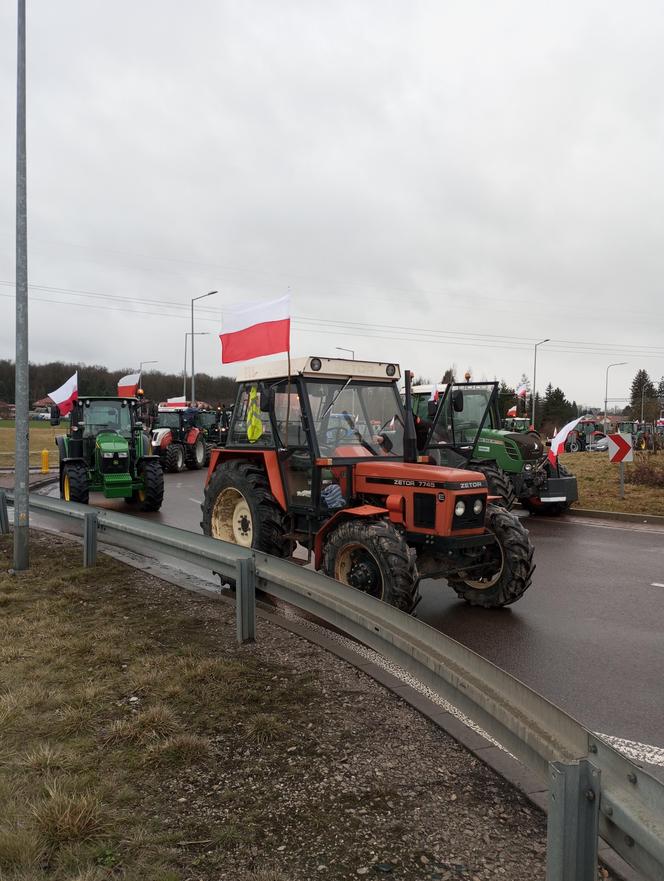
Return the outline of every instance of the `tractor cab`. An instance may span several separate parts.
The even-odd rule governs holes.
[[[207,535],[282,557],[291,556],[299,543],[317,568],[336,579],[409,611],[416,605],[420,577],[446,578],[455,591],[470,603],[491,607],[514,602],[531,583],[532,548],[518,518],[489,504],[486,478],[470,468],[436,464],[430,456],[418,457],[413,416],[403,405],[397,385],[402,375],[397,364],[311,357],[246,367],[237,377],[237,394],[225,447],[212,450],[202,510],[202,528]],[[406,395],[410,407],[410,375],[406,376]],[[473,405],[469,397],[466,416],[473,419]]]

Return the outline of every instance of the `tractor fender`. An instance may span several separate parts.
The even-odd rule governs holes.
[[[314,558],[316,571],[320,569],[322,565],[323,549],[325,539],[330,532],[343,521],[358,518],[383,517],[389,513],[387,508],[370,505],[362,505],[354,508],[343,509],[334,514],[321,528],[316,534],[314,541]]]
[[[87,461],[81,457],[61,457],[59,463],[59,472],[61,480],[63,471],[65,465],[75,463],[80,463],[84,465],[87,470],[88,466]]]
[[[198,438],[201,433],[199,429],[193,426],[187,433],[185,439],[186,444],[191,445],[195,444]]]
[[[205,484],[206,488],[214,471],[225,461],[233,459],[243,459],[253,463],[260,463],[264,469],[267,477],[271,493],[281,508],[286,512],[288,508],[285,490],[282,479],[277,453],[272,450],[263,450],[212,448]]]
[[[173,438],[171,430],[167,428],[158,428],[153,430],[152,435],[152,445],[156,448],[164,449],[173,442]]]

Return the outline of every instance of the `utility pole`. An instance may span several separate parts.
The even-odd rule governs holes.
[[[191,332],[185,332],[184,337],[184,356],[183,379],[183,397],[186,398],[186,391],[187,369],[186,365],[187,363],[187,338],[192,335]],[[210,332],[197,332],[193,335],[210,335]]]
[[[547,338],[535,344],[534,351],[534,361],[533,380],[531,421],[534,429],[536,430],[535,416],[536,414],[536,376],[537,354],[537,347],[551,340]]]
[[[219,293],[215,290],[191,299],[191,305],[191,386],[191,404],[194,405],[195,399],[195,374],[194,351],[195,334],[194,331],[194,301]]]
[[[25,0],[18,0],[17,9],[17,130],[16,153],[16,339],[15,362],[15,493],[14,516],[14,567],[18,572],[29,568],[29,366],[28,341],[27,222],[26,128],[26,35]]]
[[[615,362],[608,365],[606,369],[605,389],[604,414],[604,420],[603,427],[605,436],[607,433],[607,417],[608,395],[608,379],[609,369],[614,366],[624,366],[629,362]]]

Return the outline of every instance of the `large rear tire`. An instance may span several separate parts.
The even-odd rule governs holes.
[[[406,612],[411,612],[417,604],[419,578],[417,570],[415,551],[410,548],[403,537],[389,521],[355,518],[344,521],[330,533],[325,543],[322,568],[325,573],[336,580],[367,593]]]
[[[534,551],[527,532],[516,515],[490,503],[487,507],[486,528],[496,535],[496,544],[487,547],[487,575],[474,574],[464,579],[457,577],[448,579],[448,582],[458,595],[471,605],[492,608],[506,606],[520,599],[531,584],[534,569],[533,556]]]
[[[185,457],[186,461],[186,467],[191,470],[199,470],[205,466],[206,453],[205,444],[201,436],[199,436],[193,444],[186,447]]]
[[[572,502],[543,502],[538,496],[526,498],[520,499],[521,505],[533,515],[555,516],[559,516],[570,509]],[[558,472],[559,476],[564,477],[572,476],[563,464],[559,462],[558,467]],[[553,466],[547,463],[547,470],[550,476],[555,476]]]
[[[143,463],[141,472],[144,484],[142,489],[137,491],[136,496],[136,500],[141,511],[150,512],[158,511],[162,505],[164,493],[164,482],[163,471],[159,462],[152,460],[148,460]]]
[[[222,463],[214,472],[206,488],[203,502],[201,526],[204,534],[246,547],[250,547],[278,557],[289,557],[292,550],[292,542],[287,536],[287,517],[270,491],[265,472],[260,466],[242,460],[231,460]]]
[[[475,460],[471,460],[468,464],[468,469],[483,473],[487,479],[489,494],[499,496],[501,500],[495,500],[493,504],[503,507],[508,510],[512,509],[516,501],[516,495],[511,481],[508,474],[495,462],[491,461]]]
[[[87,470],[84,464],[80,463],[64,464],[61,481],[61,499],[68,501],[76,502],[87,505],[89,502],[89,487]]]
[[[185,464],[184,450],[181,444],[176,443],[172,443],[167,447],[164,459],[164,466],[163,470],[169,473],[178,473],[184,470]]]

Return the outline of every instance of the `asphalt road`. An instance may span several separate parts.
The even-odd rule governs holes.
[[[418,617],[496,663],[551,700],[596,732],[664,749],[664,529],[653,527],[568,517],[550,518],[525,517],[524,522],[531,533],[537,566],[531,588],[522,599],[508,609],[491,611],[467,607],[443,581],[424,581]],[[143,515],[177,527],[198,532],[205,471],[166,475],[166,495],[160,513]],[[91,504],[133,513],[126,504],[92,495]]]

